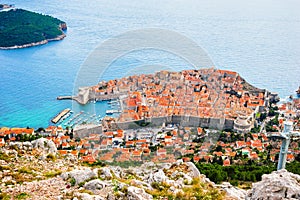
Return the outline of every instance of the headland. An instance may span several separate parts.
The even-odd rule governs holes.
[[[253,121],[255,114],[266,106],[270,100],[276,98],[276,93],[275,95],[263,89],[259,89],[249,84],[237,73],[232,71],[209,68],[210,69],[188,70],[177,72],[161,71],[154,74],[149,74],[135,75],[114,80],[107,81],[102,81],[97,85],[89,87],[80,88],[78,95],[70,98],[84,105],[90,101],[98,101],[112,99],[119,99],[122,110],[117,122],[118,126],[127,129],[133,122],[150,123],[155,125],[159,125],[163,123],[184,123],[184,126],[207,127],[221,129],[236,129],[240,131],[249,131],[253,125]]]

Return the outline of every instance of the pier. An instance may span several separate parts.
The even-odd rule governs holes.
[[[57,100],[71,100],[75,97],[71,96],[59,96],[58,95]]]
[[[51,120],[51,122],[53,122],[55,124],[62,118],[66,115],[72,110],[69,109],[65,109],[62,111]]]

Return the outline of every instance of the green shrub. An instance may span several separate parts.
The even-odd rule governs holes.
[[[9,194],[0,192],[0,199],[3,200],[10,200],[11,198],[11,196]]]
[[[55,177],[61,174],[63,172],[59,170],[54,170],[56,171],[49,171],[44,174],[45,177],[50,178]]]
[[[50,154],[47,155],[46,158],[48,161],[55,161],[56,160],[56,156],[55,155],[50,153]]]
[[[0,152],[0,160],[3,160],[7,162],[13,157],[11,156],[10,156],[4,153],[5,152]]]
[[[81,193],[86,193],[92,195],[94,194],[92,191],[84,189],[78,191]]]
[[[8,166],[0,165],[0,171],[6,170],[10,170],[11,168]]]
[[[33,174],[32,170],[24,166],[25,167],[23,167],[19,169],[18,170],[19,173],[32,174]]]
[[[24,192],[20,193],[14,197],[17,199],[20,200],[26,199],[30,197],[30,195]]]
[[[75,178],[71,178],[70,181],[71,186],[75,186],[76,182]]]

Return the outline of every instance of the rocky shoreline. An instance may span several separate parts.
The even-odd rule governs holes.
[[[62,34],[56,37],[56,38],[44,40],[39,42],[32,43],[21,45],[17,45],[9,47],[0,47],[0,50],[9,50],[18,49],[31,47],[36,46],[47,44],[48,42],[55,41],[63,40],[66,36],[63,32]]]

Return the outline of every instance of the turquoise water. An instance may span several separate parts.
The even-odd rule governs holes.
[[[296,0],[261,1],[255,0],[247,2],[236,0],[219,1],[215,0],[177,0],[173,1],[161,0],[134,0],[128,1],[120,0],[94,1],[87,3],[83,1],[72,0],[68,1],[54,0],[36,1],[18,0],[12,1],[8,0],[4,3],[15,4],[17,7],[51,15],[67,22],[68,27],[67,36],[63,41],[53,42],[46,45],[31,48],[5,51],[0,50],[0,126],[23,126],[38,127],[47,126],[51,118],[64,108],[72,107],[72,103],[68,101],[57,101],[56,96],[61,95],[70,95],[73,91],[73,86],[78,70],[91,51],[104,41],[126,31],[143,28],[162,28],[175,31],[197,42],[208,54],[218,68],[229,69],[239,72],[247,81],[258,87],[279,93],[281,97],[293,94],[300,84],[300,15],[299,11],[300,3]],[[100,79],[116,78],[142,71],[134,69],[146,65],[161,65],[178,70],[190,67],[187,63],[174,55],[154,50],[147,50],[131,53],[116,60]],[[78,110],[82,109],[86,111],[95,109],[98,114],[103,114],[108,107],[106,103],[101,102],[84,106],[78,106]]]

